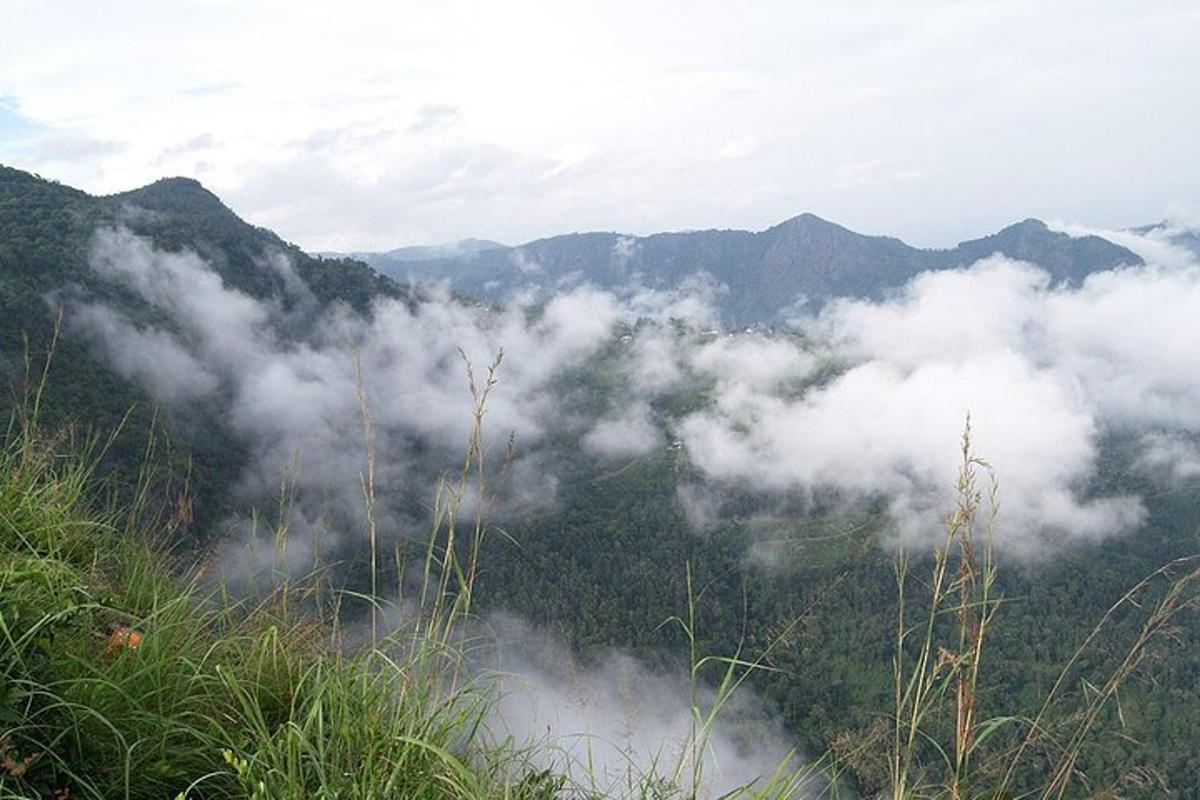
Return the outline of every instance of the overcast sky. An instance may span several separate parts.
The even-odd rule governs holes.
[[[682,228],[765,227],[807,210],[864,232],[893,234],[919,245],[948,245],[1030,216],[1116,227],[1194,212],[1200,202],[1200,1],[948,2],[645,2],[255,2],[60,2],[0,0],[5,31],[0,57],[0,161],[100,194],[132,188],[167,174],[196,176],[244,217],[310,249],[375,249],[477,236],[515,243],[555,233],[599,229],[639,233]]]

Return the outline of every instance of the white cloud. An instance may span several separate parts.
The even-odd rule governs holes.
[[[766,490],[784,491],[797,486],[837,488],[859,497],[886,496],[901,534],[911,542],[937,536],[936,521],[953,500],[950,490],[958,464],[956,448],[968,410],[975,416],[975,447],[999,469],[1004,489],[1004,550],[1028,551],[1045,536],[1064,532],[1089,537],[1115,533],[1137,523],[1141,507],[1134,497],[1098,505],[1077,500],[1071,490],[1091,473],[1095,457],[1095,422],[1051,377],[1038,373],[1016,356],[992,355],[957,364],[932,362],[909,371],[887,362],[868,361],[824,387],[793,401],[770,394],[734,392],[719,397],[717,411],[688,418],[680,429],[690,454],[705,473],[718,479],[747,481]]]
[[[108,343],[107,356],[118,374],[145,385],[154,397],[168,404],[182,404],[207,398],[218,388],[219,380],[200,360],[196,358],[174,337],[167,332],[155,329],[140,329],[107,307],[88,304],[77,307],[72,316],[72,329]]]
[[[631,343],[630,359],[627,367],[633,385],[638,392],[648,394],[660,393],[678,384],[685,377],[681,362],[681,344],[674,337],[643,334],[636,337]]]
[[[520,503],[546,503],[556,484],[537,448],[549,430],[579,436],[585,449],[606,458],[634,457],[679,439],[695,467],[710,480],[787,496],[830,490],[849,500],[885,497],[899,538],[926,542],[949,504],[964,416],[973,414],[976,450],[996,466],[1002,482],[1002,549],[1032,557],[1045,547],[1135,530],[1145,513],[1137,496],[1087,496],[1104,436],[1111,430],[1162,435],[1144,439],[1142,466],[1151,474],[1190,474],[1190,452],[1176,443],[1200,428],[1200,269],[1190,265],[1128,269],[1091,275],[1080,288],[1052,287],[1043,271],[995,257],[965,269],[920,275],[890,301],[835,301],[797,333],[719,335],[708,331],[716,286],[708,279],[670,293],[634,287],[615,295],[583,285],[535,305],[498,311],[460,304],[441,294],[414,308],[380,299],[369,322],[343,310],[318,314],[284,258],[264,256],[259,267],[280,277],[309,318],[304,342],[285,341],[274,332],[290,312],[231,290],[194,254],[161,252],[123,231],[100,231],[93,249],[93,269],[133,290],[172,319],[172,329],[137,328],[107,309],[84,305],[76,317],[122,373],[137,378],[168,404],[224,390],[232,399],[230,422],[252,447],[253,466],[243,478],[247,497],[269,497],[299,452],[303,479],[315,497],[324,486],[339,486],[338,512],[351,522],[360,516],[357,477],[363,459],[351,348],[360,353],[383,459],[379,484],[398,497],[428,491],[429,475],[410,475],[412,437],[450,454],[466,441],[471,415],[457,347],[481,369],[502,346],[508,355],[488,411],[489,445],[498,449],[512,430],[526,453],[512,470]],[[563,407],[557,378],[614,343],[629,392],[608,397],[612,409],[599,420],[578,420]],[[653,401],[684,386],[704,390],[712,405],[671,421],[652,413]],[[706,528],[717,511],[690,487],[680,500]],[[317,525],[321,508],[300,503],[301,528]],[[614,340],[615,325],[638,322],[623,341]]]
[[[649,406],[642,404],[633,404],[621,410],[619,414],[599,420],[583,438],[583,445],[591,452],[610,458],[625,458],[642,455],[662,445],[661,436],[651,419]]]
[[[585,792],[636,794],[636,786],[655,775],[675,779],[685,792],[689,791],[693,695],[686,676],[652,671],[620,651],[605,652],[591,668],[578,664],[562,646],[510,616],[496,615],[489,621],[495,644],[492,663],[501,696],[492,724],[499,735],[510,734],[520,743],[540,743],[541,766],[563,771]],[[701,778],[695,797],[716,798],[754,781],[758,787],[784,763],[794,771],[802,766],[778,720],[770,717],[750,690],[743,688],[721,709],[703,752]],[[700,682],[695,695],[699,713],[704,714],[714,701],[714,690]],[[799,798],[810,794],[802,789],[819,790],[817,782],[798,781]]]
[[[929,177],[925,171],[917,167],[907,166],[892,159],[871,159],[867,160],[845,162],[839,169],[839,184],[846,188],[858,188],[883,183],[896,183],[901,184],[922,181]]]
[[[761,142],[756,136],[749,135],[731,139],[714,152],[714,158],[721,160],[737,160],[747,158],[757,153],[761,148]]]
[[[622,236],[617,238],[613,245],[613,254],[616,260],[623,265],[636,252],[637,246],[637,241],[634,237]]]
[[[1193,267],[1128,269],[1092,275],[1079,289],[1051,288],[1045,272],[994,257],[967,269],[917,276],[900,296],[888,302],[842,301],[830,305],[807,329],[851,363],[839,376],[798,396],[786,381],[787,344],[775,342],[779,366],[765,356],[727,358],[711,370],[717,377],[716,407],[686,419],[679,429],[694,461],[708,476],[776,491],[797,487],[831,487],[861,498],[878,493],[888,497],[899,534],[910,539],[937,531],[929,522],[952,500],[949,491],[956,468],[956,445],[967,411],[973,415],[976,450],[998,468],[1002,486],[1004,547],[1031,555],[1047,540],[1091,539],[1135,529],[1143,515],[1138,497],[1087,498],[1081,493],[1093,473],[1102,435],[1107,428],[1195,430],[1200,426],[1200,333],[1193,310],[1200,306],[1200,271]],[[797,352],[790,373],[803,374],[805,355]],[[700,349],[694,359],[698,365],[714,360]]]
[[[313,538],[327,527],[322,518],[333,515],[327,548],[362,528],[359,476],[365,457],[353,353],[358,352],[375,427],[379,494],[401,505],[407,499],[429,497],[436,474],[410,475],[414,438],[432,446],[434,464],[460,456],[473,422],[460,348],[473,363],[479,380],[501,347],[509,354],[487,411],[486,440],[494,455],[503,451],[510,431],[532,453],[510,470],[514,501],[526,504],[552,500],[555,479],[538,471],[536,443],[549,428],[562,424],[551,382],[564,367],[580,364],[608,340],[621,310],[614,296],[585,287],[553,297],[534,314],[519,306],[499,313],[436,296],[412,309],[403,302],[379,298],[368,321],[340,307],[321,313],[283,255],[265,253],[257,266],[279,277],[296,302],[290,312],[277,302],[262,302],[225,285],[205,261],[191,252],[166,253],[124,230],[102,229],[95,234],[90,263],[96,274],[127,287],[165,316],[170,327],[136,327],[117,311],[93,303],[73,306],[70,316],[73,329],[85,332],[121,373],[139,381],[169,407],[183,407],[217,394],[229,398],[228,421],[250,449],[250,463],[240,479],[241,503],[262,504],[277,496],[282,475],[293,475],[298,491],[291,513],[292,541],[288,562],[307,568]],[[271,564],[270,546],[251,560],[235,547],[230,565]],[[306,335],[299,342],[276,333],[304,314]],[[394,530],[398,527],[386,500],[381,511]]]
[[[407,128],[409,133],[426,134],[442,130],[452,125],[461,118],[461,110],[455,106],[444,104],[433,103],[424,105],[418,110],[415,122]]]
[[[1143,452],[1138,462],[1140,467],[1155,477],[1165,478],[1170,482],[1177,485],[1192,481],[1200,476],[1200,444],[1194,436],[1185,436],[1180,434],[1148,433],[1142,439]]]
[[[1123,229],[1109,229],[1060,221],[1050,221],[1047,226],[1076,237],[1095,235],[1124,247],[1138,255],[1145,261],[1161,267],[1176,268],[1187,267],[1195,264],[1197,254],[1173,241],[1175,235],[1190,230],[1187,225],[1178,221],[1170,222],[1163,228],[1157,228],[1144,233]],[[1193,233],[1200,228],[1194,225],[1190,229]]]
[[[522,248],[518,248],[511,251],[510,260],[522,275],[536,275],[544,272],[544,267],[532,257]]]
[[[701,345],[690,354],[691,366],[699,372],[714,377],[724,397],[742,393],[758,396],[774,391],[804,377],[817,363],[816,358],[789,340],[753,335],[722,337]]]
[[[634,285],[621,292],[621,298],[633,318],[645,318],[661,324],[677,321],[690,328],[703,328],[715,326],[719,317],[716,307],[716,297],[728,290],[706,272],[697,272],[686,277],[677,288],[670,290],[653,289]]]

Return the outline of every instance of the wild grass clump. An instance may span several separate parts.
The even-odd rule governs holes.
[[[909,555],[901,550],[895,560],[898,591],[894,661],[894,702],[888,746],[890,800],[950,800],[1006,798],[1124,797],[1127,786],[1162,786],[1154,770],[1145,767],[1102,779],[1087,774],[1081,767],[1085,752],[1104,726],[1105,715],[1115,703],[1117,727],[1123,725],[1118,693],[1153,656],[1154,645],[1178,638],[1182,614],[1200,608],[1200,555],[1173,560],[1135,584],[1107,610],[1067,661],[1034,715],[1013,711],[982,716],[981,705],[1004,708],[1007,698],[984,697],[986,642],[1004,602],[996,590],[997,567],[992,544],[998,506],[995,476],[990,466],[973,453],[969,417],[962,440],[962,460],[957,483],[957,504],[945,523],[945,540],[934,550],[930,574],[922,588],[928,604],[914,612],[909,603],[911,568]],[[1112,630],[1115,619],[1124,612],[1143,616],[1130,641],[1120,646]],[[1084,674],[1080,665],[1093,658],[1101,674]],[[1101,646],[1117,654],[1095,659]],[[980,473],[987,477],[986,488],[980,485]]]
[[[94,471],[106,442],[67,434],[44,435],[27,415],[14,417],[0,445],[0,798],[31,797],[80,798],[510,798],[528,800],[546,796],[547,783],[526,769],[523,754],[483,742],[481,722],[488,705],[488,693],[460,678],[461,654],[452,647],[448,619],[426,620],[420,635],[376,638],[374,646],[348,653],[340,644],[336,604],[295,603],[304,586],[290,585],[254,602],[233,600],[158,547],[186,505],[186,488],[138,487],[134,509],[106,506]],[[457,592],[450,580],[440,607],[455,608]],[[440,580],[439,563],[454,566],[444,554],[430,568]]]

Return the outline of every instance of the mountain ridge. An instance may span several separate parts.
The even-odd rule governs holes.
[[[222,510],[206,506],[204,501],[227,496],[229,472],[218,466],[239,450],[221,414],[205,414],[174,426],[158,416],[154,399],[132,378],[122,375],[93,351],[85,337],[72,334],[70,317],[63,321],[63,335],[59,337],[57,313],[71,299],[100,300],[120,310],[138,328],[171,324],[124,287],[99,275],[89,265],[98,229],[125,228],[164,252],[197,252],[228,287],[255,299],[291,303],[287,280],[270,259],[278,255],[287,258],[318,308],[341,302],[359,313],[369,313],[375,299],[388,296],[411,302],[408,290],[358,261],[314,259],[272,232],[245,222],[193,178],[167,178],[127,192],[98,197],[28,172],[0,164],[0,414],[11,413],[27,384],[25,353],[36,359],[53,349],[53,374],[42,409],[44,424],[69,425],[82,416],[88,425],[104,430],[126,429],[131,436],[115,444],[106,459],[118,469],[135,469],[141,454],[133,443],[158,426],[189,447],[197,468],[197,520],[218,519]],[[191,426],[204,433],[193,437]]]
[[[92,209],[86,216],[133,224],[144,230],[169,230],[164,242],[171,247],[219,245],[212,254],[229,268],[222,277],[248,290],[265,278],[249,267],[262,246],[276,247],[298,259],[301,273],[327,283],[342,283],[333,273],[347,270],[354,275],[351,303],[364,309],[374,289],[396,294],[401,288],[388,280],[378,285],[362,271],[364,266],[403,285],[448,281],[457,292],[501,301],[516,290],[552,291],[564,285],[586,283],[614,291],[633,286],[672,291],[704,274],[728,288],[716,298],[723,323],[731,325],[775,324],[800,304],[817,308],[835,297],[878,299],[902,286],[921,271],[959,268],[994,254],[1035,264],[1049,272],[1053,282],[1077,285],[1092,272],[1144,263],[1133,251],[1095,235],[1076,237],[1050,229],[1043,221],[1031,217],[981,237],[962,241],[952,248],[916,248],[893,236],[861,233],[807,211],[756,232],[732,228],[660,232],[639,237],[612,231],[575,232],[542,238],[511,247],[490,240],[466,239],[451,244],[393,249],[379,253],[309,255],[267,229],[245,222],[197,179],[181,176],[165,177],[131,190],[98,197],[4,166],[3,179],[34,187],[57,202]],[[186,218],[193,235],[181,237],[173,220]],[[132,222],[120,211],[131,208],[151,212]]]
[[[576,232],[537,239],[515,247],[478,251],[462,257],[400,260],[381,253],[359,255],[383,274],[411,283],[448,281],[456,290],[500,300],[517,290],[552,290],[564,284],[588,282],[604,289],[618,289],[635,284],[657,289],[675,289],[704,272],[729,289],[717,299],[724,322],[733,325],[778,323],[797,302],[818,306],[836,297],[879,299],[923,271],[960,268],[995,254],[1046,268],[1054,282],[1077,286],[1088,274],[1117,267],[1142,265],[1143,260],[1129,249],[1097,236],[1074,237],[1052,229],[1040,220],[1029,218],[982,237],[962,241],[953,248],[916,248],[893,236],[862,234],[807,211],[759,231],[732,229],[666,232],[635,236],[608,231]]]

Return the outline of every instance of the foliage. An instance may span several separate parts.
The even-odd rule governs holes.
[[[232,602],[195,571],[185,572],[164,552],[148,545],[150,531],[172,523],[150,504],[126,513],[98,510],[91,485],[101,443],[43,436],[31,425],[16,425],[0,452],[0,796],[101,798],[224,797],[290,798],[379,797],[544,797],[520,753],[484,743],[480,721],[489,697],[479,687],[456,680],[461,656],[448,639],[387,639],[350,655],[343,651],[334,608],[304,602],[302,586],[289,585],[257,604]]]

